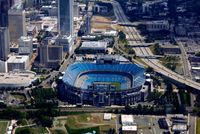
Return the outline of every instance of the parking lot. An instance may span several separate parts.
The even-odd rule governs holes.
[[[137,122],[138,128],[138,134],[161,134],[167,130],[161,129],[159,128],[158,119],[162,117],[158,116],[160,117],[156,116],[134,116],[135,120],[136,124]]]

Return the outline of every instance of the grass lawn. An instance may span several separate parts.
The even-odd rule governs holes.
[[[34,128],[34,132],[38,133],[42,133],[40,134],[44,133],[48,133],[48,131],[46,130],[47,129],[41,126],[37,126],[39,127]]]
[[[68,125],[66,124],[65,126],[69,134],[78,134],[90,132],[92,133],[94,131],[97,133],[95,134],[100,134],[100,130],[99,126],[94,127],[80,128],[72,128]]]
[[[196,126],[196,134],[200,134],[200,118],[197,118],[196,123],[197,123]]]
[[[7,127],[8,121],[0,121],[0,130],[2,134],[6,133],[6,129]]]
[[[14,134],[18,134],[30,132],[32,134],[44,134],[49,132],[46,130],[46,128],[39,126],[36,127],[26,127],[18,128],[16,129],[16,133]]]
[[[112,127],[109,125],[104,125],[100,126],[100,132],[103,133],[108,133],[108,132]],[[114,127],[113,128],[114,130]]]
[[[78,134],[90,132],[92,133],[94,131],[97,133],[95,134],[107,133],[110,129],[111,128],[115,128],[115,124],[114,126],[109,124],[108,125],[107,121],[105,125],[101,115],[97,114],[88,114],[84,113],[84,114],[73,115],[69,116],[66,118],[61,118],[54,121],[56,121],[55,124],[56,124],[54,128],[52,129],[51,130],[53,134],[64,134],[63,127],[65,127],[66,131],[70,134]]]
[[[15,94],[17,95],[12,95],[14,98],[18,99],[25,100],[25,97],[23,95],[19,95]]]
[[[52,134],[66,134],[66,132],[60,129],[54,129],[56,130],[51,130]]]
[[[94,118],[96,122],[97,121],[94,117],[93,119],[93,116],[89,114],[81,114],[79,115],[71,116],[66,119],[66,122],[65,127],[69,134],[79,134],[83,133],[96,131],[96,134],[100,134],[100,130],[99,126],[95,126],[95,122],[94,125],[92,122],[91,125],[85,124],[83,123],[87,123],[95,121],[93,120]]]

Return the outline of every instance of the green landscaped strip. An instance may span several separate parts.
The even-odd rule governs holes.
[[[200,118],[197,118],[196,123],[196,134],[200,134]]]
[[[5,134],[6,132],[7,127],[8,123],[8,121],[0,121],[0,130],[2,134]]]
[[[91,134],[94,130],[96,133],[96,134],[100,134],[100,131],[99,126],[94,127],[82,128],[78,128],[74,129],[76,128],[71,128],[70,126],[66,125],[65,126],[69,134],[80,134],[90,132]]]
[[[34,128],[29,127],[25,127],[17,128],[15,134],[27,133],[31,132],[31,134],[45,134],[49,132],[46,130],[47,129],[41,126],[37,126],[39,127],[32,127]]]
[[[62,130],[58,129],[53,130],[52,131],[51,130],[52,134],[66,134],[66,132]]]

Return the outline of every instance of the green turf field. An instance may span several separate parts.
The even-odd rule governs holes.
[[[121,90],[121,83],[117,82],[112,82],[111,85],[114,85],[116,88],[116,90]]]

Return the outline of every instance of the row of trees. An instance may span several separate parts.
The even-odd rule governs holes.
[[[168,68],[174,71],[177,67],[178,66],[180,65],[179,61],[180,63],[180,58],[177,56],[166,56],[161,59],[163,65]]]
[[[35,120],[35,122],[39,125],[41,125],[45,127],[51,127],[53,123],[53,117],[59,116],[60,114],[58,110],[50,108],[42,109],[35,111],[30,111],[26,112],[15,110],[11,108],[7,108],[7,109],[0,111],[0,118],[3,119],[7,119],[11,120],[12,119],[20,120],[27,119],[31,119]]]
[[[164,53],[162,49],[158,43],[157,43],[152,46],[153,52],[155,55],[163,55]]]
[[[57,91],[51,88],[35,88],[31,90],[31,96],[33,97],[32,102],[32,106],[36,108],[42,108],[57,107],[58,105],[57,95]]]

